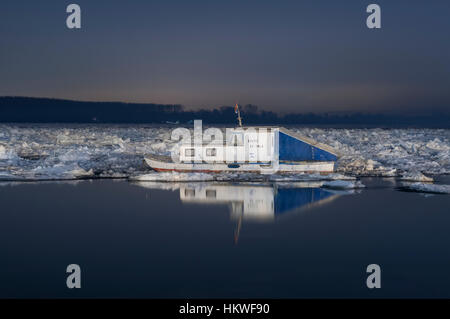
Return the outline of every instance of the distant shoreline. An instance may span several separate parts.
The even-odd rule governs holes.
[[[46,98],[20,97],[5,96],[0,98],[0,123],[23,123],[96,124],[157,124],[180,125],[190,124],[195,119],[202,119],[205,125],[216,124],[231,125],[236,123],[236,117],[232,106],[224,106],[211,110],[184,110],[183,106],[178,104],[133,103],[117,102],[93,102]],[[245,125],[259,125],[311,126],[345,128],[373,128],[377,127],[394,128],[450,128],[450,113],[436,113],[424,116],[410,115],[355,113],[292,113],[280,115],[274,112],[260,110],[254,105],[244,105],[241,110]]]

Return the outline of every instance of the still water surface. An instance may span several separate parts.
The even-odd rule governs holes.
[[[368,188],[358,192],[339,192],[316,188],[314,184],[299,183],[256,185],[250,184],[184,183],[133,183],[123,180],[107,180],[0,184],[0,297],[125,297],[135,298],[258,297],[281,298],[328,297],[450,297],[450,195],[428,195],[400,191],[395,181],[388,179],[362,179]],[[382,273],[382,289],[370,290],[366,287],[366,266],[373,263],[380,264]],[[66,266],[73,263],[79,264],[82,272],[82,288],[70,290],[66,287]]]

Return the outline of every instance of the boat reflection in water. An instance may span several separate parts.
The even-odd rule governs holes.
[[[337,191],[329,189],[320,188],[322,182],[308,182],[278,183],[265,185],[241,183],[237,184],[215,183],[168,183],[146,182],[136,182],[133,184],[148,188],[156,189],[179,190],[180,200],[185,203],[229,205],[230,209],[231,219],[236,221],[235,242],[237,243],[241,227],[243,222],[271,222],[280,217],[291,213],[305,210],[314,206],[326,204],[342,195],[355,193],[353,190],[347,191]]]

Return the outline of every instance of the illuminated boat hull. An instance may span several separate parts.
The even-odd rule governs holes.
[[[214,173],[227,172],[236,172],[269,173],[296,173],[333,173],[335,162],[312,161],[310,162],[299,162],[279,163],[278,165],[268,164],[251,163],[247,164],[206,163],[175,163],[168,157],[150,155],[145,157],[145,161],[148,166],[157,171],[196,172]]]

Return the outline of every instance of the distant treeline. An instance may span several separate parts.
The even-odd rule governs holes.
[[[217,109],[192,111],[184,110],[183,105],[177,105],[110,102],[89,102],[43,98],[19,97],[0,97],[0,122],[31,123],[161,123],[172,122],[187,123],[195,119],[202,119],[205,124],[226,124],[230,125],[236,123],[236,116],[233,106],[223,106]],[[256,105],[246,105],[241,107],[241,113],[245,124],[276,125],[274,124],[293,125],[365,126],[384,126],[388,127],[405,126],[450,128],[450,113],[421,116],[357,113],[295,113],[280,115],[270,111],[259,110]]]

